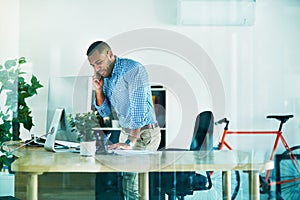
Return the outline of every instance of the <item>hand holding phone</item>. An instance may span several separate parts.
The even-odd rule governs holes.
[[[104,82],[103,78],[100,73],[101,72],[95,71],[95,73],[93,77],[93,82],[96,89],[102,89],[103,84]]]
[[[101,75],[99,71],[97,71],[96,74],[97,79],[100,81],[103,77]]]

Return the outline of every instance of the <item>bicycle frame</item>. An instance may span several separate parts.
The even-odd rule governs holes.
[[[279,143],[279,139],[281,141],[285,148],[286,149],[290,152],[290,158],[293,162],[294,167],[296,168],[298,173],[300,174],[300,173],[299,169],[300,165],[296,157],[292,152],[290,148],[282,134],[281,128],[280,127],[278,131],[229,131],[227,130],[228,126],[227,125],[224,129],[223,134],[221,140],[219,144],[219,150],[222,150],[225,145],[229,150],[230,150],[234,149],[227,143],[225,139],[227,135],[246,135],[244,134],[250,135],[248,134],[256,135],[260,134],[269,135],[276,135],[276,139],[275,140],[270,158],[271,161],[275,160],[274,159],[275,153]],[[280,181],[272,182],[268,182],[269,178],[271,171],[272,170],[267,170],[265,179],[269,186],[272,185],[278,184],[282,184],[288,182],[292,182],[298,180],[300,180],[300,178],[293,179]]]

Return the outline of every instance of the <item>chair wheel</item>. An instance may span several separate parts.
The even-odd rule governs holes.
[[[269,182],[270,184],[270,180],[269,178],[267,182],[264,177],[260,176],[259,175],[260,183],[260,193],[263,194],[269,194],[270,190],[271,186],[270,188]]]

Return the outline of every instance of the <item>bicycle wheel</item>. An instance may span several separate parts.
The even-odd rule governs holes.
[[[285,181],[285,182],[277,185],[276,187],[277,195],[278,193],[277,199],[291,200],[300,199],[300,168],[299,164],[300,156],[300,146],[295,146],[291,148],[292,153],[296,156],[297,160],[298,161],[294,162],[290,159],[289,152],[288,150],[281,154],[276,156],[276,166],[275,164],[276,172],[276,181]]]
[[[201,199],[210,200],[223,199],[222,190],[222,173],[219,171],[214,171],[212,175],[211,174],[212,185],[211,189],[207,190],[200,191],[196,191],[192,194],[194,195],[189,195],[184,198],[187,200],[196,200]],[[240,175],[239,171],[232,171],[231,174],[231,188],[232,200],[239,199],[237,197],[240,186]],[[201,172],[201,174],[203,173],[204,175],[204,172]]]
[[[239,191],[240,185],[240,175],[239,171],[232,171],[231,176],[231,184],[232,198],[231,198],[232,200],[236,199],[237,196]]]

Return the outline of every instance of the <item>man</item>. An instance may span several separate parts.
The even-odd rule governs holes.
[[[119,143],[113,144],[109,146],[109,149],[138,149],[157,150],[160,143],[161,137],[160,129],[157,123],[153,106],[151,90],[147,72],[142,64],[133,60],[124,58],[120,58],[114,55],[109,45],[102,41],[97,41],[90,45],[87,51],[87,54],[90,65],[94,68],[93,82],[96,89],[95,100],[94,104],[99,113],[103,117],[109,116],[115,109],[122,130],[120,136]],[[137,173],[124,173],[123,182],[123,192],[126,199],[138,199],[138,180]]]

